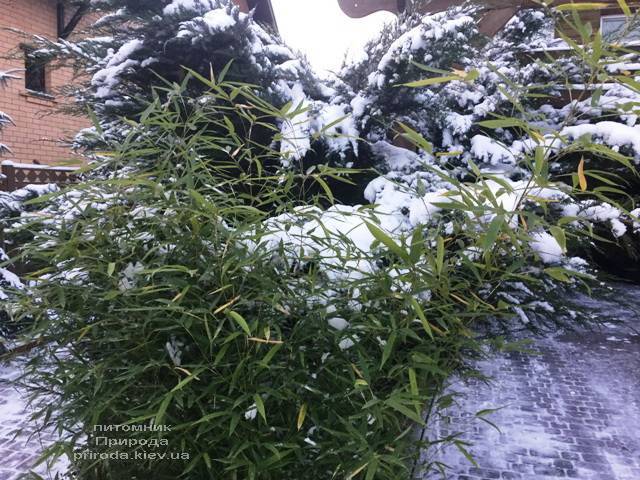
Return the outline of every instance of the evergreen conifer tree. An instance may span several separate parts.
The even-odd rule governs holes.
[[[0,88],[4,88],[9,81],[16,78],[16,77],[12,72],[0,71]],[[12,119],[5,113],[0,110],[0,134],[5,127],[13,123]],[[10,151],[9,147],[1,142],[0,143],[0,155],[11,152]]]
[[[350,106],[332,100],[335,90],[318,79],[305,58],[285,45],[278,36],[253,20],[252,14],[244,14],[232,0],[168,0],[152,1],[126,0],[101,0],[90,3],[94,13],[102,12],[103,16],[75,42],[65,41],[52,42],[40,39],[42,48],[35,54],[43,59],[74,66],[77,72],[88,74],[87,81],[76,90],[77,106],[81,114],[90,108],[98,119],[102,139],[121,140],[130,129],[125,119],[136,120],[156,95],[162,95],[162,91],[152,88],[183,82],[191,73],[208,78],[224,73],[226,80],[256,85],[256,93],[271,104],[300,113],[289,121],[277,126],[282,130],[280,151],[287,153],[284,159],[277,158],[278,166],[300,165],[306,169],[313,163],[356,164],[357,132],[349,118]],[[79,146],[95,148],[95,129],[88,129],[76,138]],[[203,82],[188,83],[188,96],[196,101],[203,89]]]
[[[457,7],[427,17],[411,10],[367,45],[364,61],[345,66],[333,81],[319,81],[306,60],[242,12],[229,0],[168,0],[149,2],[126,0],[98,0],[91,6],[106,13],[94,26],[95,34],[75,43],[63,42],[52,44],[38,53],[73,61],[77,68],[90,74],[89,82],[78,92],[79,106],[94,109],[105,138],[120,139],[130,128],[124,118],[136,119],[154,94],[150,86],[162,86],[164,81],[181,82],[189,69],[204,77],[225,71],[228,79],[255,84],[257,93],[275,105],[297,110],[290,121],[279,124],[282,135],[274,140],[287,157],[274,159],[274,168],[291,167],[305,171],[310,165],[323,163],[358,168],[374,167],[383,177],[370,184],[371,176],[360,176],[358,185],[337,193],[338,200],[348,203],[378,202],[399,184],[415,191],[432,191],[443,187],[436,176],[424,169],[424,163],[453,170],[460,179],[472,178],[472,164],[516,180],[528,174],[521,167],[523,157],[534,140],[519,128],[485,128],[481,122],[505,116],[520,116],[524,122],[538,122],[541,135],[575,141],[586,132],[611,151],[619,150],[640,162],[640,153],[629,139],[635,132],[636,117],[629,106],[638,101],[636,93],[619,85],[606,91],[584,92],[575,100],[563,100],[568,84],[593,84],[592,73],[577,56],[549,58],[542,52],[561,43],[553,37],[553,18],[549,11],[523,10],[492,40],[481,35],[476,24],[480,13],[472,6]],[[567,209],[598,225],[612,240],[633,236],[633,219],[627,213],[605,206],[610,215],[598,216],[590,209],[595,205],[589,202]],[[560,179],[569,179],[583,157],[589,166],[625,176],[626,166],[601,153],[581,152],[569,158],[550,158],[550,168]],[[429,140],[431,148],[413,153],[392,144],[405,132],[403,124]],[[406,202],[390,202],[395,212],[408,212]],[[638,184],[631,179],[628,193],[638,196]],[[91,135],[80,135],[80,143],[91,145]],[[617,129],[630,133],[623,138],[610,132]],[[197,102],[199,86],[189,94]],[[440,82],[438,76],[453,81]]]
[[[0,266],[0,301],[5,301],[9,295],[5,293],[5,289],[16,286],[17,278],[10,272]],[[8,316],[4,310],[0,309],[0,354],[4,348],[1,339],[6,332],[6,327]],[[10,72],[0,71],[0,88],[5,87],[9,80],[17,78]],[[13,123],[10,117],[5,113],[0,110],[0,133],[7,126]],[[0,244],[0,265],[4,262],[9,260],[3,248],[4,244]],[[5,154],[10,152],[10,148],[0,141],[0,155]],[[3,199],[0,195],[0,220],[2,216]]]

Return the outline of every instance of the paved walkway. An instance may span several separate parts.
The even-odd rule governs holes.
[[[20,428],[24,427],[25,421],[24,401],[16,390],[12,387],[10,382],[15,375],[15,370],[7,368],[0,368],[0,480],[15,480],[19,473],[27,473],[35,462],[37,449],[33,444],[25,439],[21,441],[14,438]]]
[[[39,454],[45,447],[53,442],[53,436],[45,436],[33,435],[33,430],[30,426],[28,421],[30,414],[25,407],[26,402],[21,393],[14,387],[13,382],[18,373],[18,366],[0,366],[0,480],[22,480],[26,474],[33,470],[43,478],[47,480],[55,478],[55,472],[48,471],[46,465],[41,465],[34,469]]]
[[[617,287],[607,300],[596,301],[580,296],[577,301],[588,306],[594,316],[608,320],[605,325],[593,331],[565,334],[536,341],[533,346],[539,355],[511,353],[481,364],[480,369],[495,380],[489,385],[479,382],[468,385],[456,385],[453,389],[466,395],[438,423],[443,434],[465,433],[460,438],[475,445],[469,448],[479,466],[474,466],[455,448],[446,450],[439,458],[452,467],[450,480],[513,479],[534,480],[575,478],[582,480],[640,480],[640,331],[640,288],[624,286]],[[500,431],[469,413],[496,408],[501,410],[484,417],[496,425]],[[624,320],[624,325],[613,324]]]

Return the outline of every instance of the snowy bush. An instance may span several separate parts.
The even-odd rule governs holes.
[[[421,167],[406,161],[399,176],[398,150],[382,146],[400,137],[415,141],[414,131],[429,140],[429,146],[417,144],[421,157],[435,157],[434,162],[453,172],[458,178],[467,179],[474,177],[472,163],[483,171],[503,174],[513,181],[527,175],[521,169],[525,158],[537,145],[544,144],[552,178],[575,186],[581,161],[590,186],[587,203],[573,205],[567,212],[588,212],[579,218],[590,223],[597,235],[570,243],[572,252],[596,261],[602,268],[637,279],[640,271],[638,239],[633,230],[633,210],[640,194],[638,178],[634,172],[640,160],[637,153],[638,133],[636,112],[639,98],[636,71],[639,57],[614,43],[608,43],[571,17],[551,11],[523,10],[494,39],[483,39],[477,32],[473,8],[453,8],[446,12],[426,17],[410,16],[397,25],[388,28],[368,46],[366,60],[344,67],[340,77],[345,81],[337,90],[353,105],[353,115],[361,137],[381,145],[372,151],[373,164],[382,172],[410,187],[421,174]],[[582,35],[582,48],[552,37],[554,20],[559,24],[568,24]],[[610,213],[604,216],[588,215],[589,202],[595,202]]]
[[[468,374],[468,360],[484,353],[497,334],[541,327],[577,316],[561,301],[566,291],[594,279],[588,263],[572,253],[600,240],[595,230],[604,227],[619,240],[640,230],[634,201],[611,177],[590,168],[592,158],[611,161],[636,176],[634,110],[615,102],[615,111],[597,112],[609,91],[559,109],[539,102],[563,89],[543,82],[546,74],[574,81],[582,74],[615,84],[615,96],[632,105],[638,85],[626,75],[615,76],[608,69],[615,52],[590,57],[587,70],[565,58],[523,68],[521,54],[545,25],[545,17],[531,11],[516,19],[501,36],[486,45],[478,35],[472,11],[458,8],[399,27],[368,64],[352,69],[328,91],[293,58],[283,60],[282,45],[222,0],[146,2],[106,0],[102,4],[115,12],[100,23],[114,35],[51,47],[82,54],[94,77],[80,96],[97,112],[93,141],[114,150],[94,169],[93,180],[64,191],[38,212],[22,213],[11,232],[33,237],[22,253],[39,266],[23,313],[38,320],[30,334],[45,344],[34,352],[25,381],[36,395],[37,418],[68,435],[46,454],[71,453],[80,478],[350,478],[409,479],[414,468],[427,470],[438,465],[415,465],[420,453],[438,441],[429,430],[421,443],[412,434],[422,426],[425,404],[438,405],[441,390],[452,373]],[[149,432],[132,423],[172,427],[154,431],[155,457],[142,461],[110,461],[123,443],[149,446]],[[346,167],[375,164],[374,180],[352,187],[350,169],[331,167],[334,159]],[[363,203],[338,204],[330,182],[346,184]],[[413,152],[390,144],[398,132],[415,145]],[[241,84],[243,63],[259,86]],[[202,54],[223,45],[223,61]],[[169,81],[153,76],[154,64]]]
[[[106,138],[114,141],[125,137],[130,128],[128,120],[137,120],[152,99],[152,86],[160,87],[183,82],[187,69],[208,79],[213,71],[229,80],[258,86],[256,93],[269,103],[298,114],[272,126],[281,130],[272,160],[278,162],[277,167],[289,167],[304,170],[316,164],[359,167],[358,150],[358,132],[350,116],[351,106],[336,99],[335,89],[318,79],[305,58],[285,45],[280,38],[253,21],[251,15],[242,13],[232,0],[164,0],[152,2],[141,2],[137,0],[103,0],[92,3],[92,8],[107,13],[77,42],[63,41],[56,43],[42,39],[35,41],[42,47],[35,54],[49,59],[51,64],[73,65],[88,80],[74,89],[78,111],[93,110],[99,126],[82,131],[77,138],[78,146],[101,149],[103,145],[95,144],[99,139]],[[205,84],[188,83],[190,97],[197,97]],[[211,136],[226,132],[226,125],[209,125]]]
[[[18,78],[10,72],[0,71],[0,88],[5,87],[9,80]],[[13,124],[12,119],[4,112],[0,111],[0,132],[8,125]],[[0,142],[0,155],[10,152],[9,147],[4,144]]]
[[[4,249],[4,236],[2,231],[3,223],[2,221],[6,214],[3,210],[5,210],[5,203],[4,194],[0,191],[0,301],[5,302],[9,299],[10,290],[18,288],[22,285],[15,275],[7,269],[5,264],[9,259]],[[5,309],[1,307],[0,312],[0,353],[3,348],[2,337],[6,336],[9,332],[9,315]],[[4,87],[8,81],[17,78],[9,72],[0,71],[0,88]],[[0,110],[0,132],[8,125],[13,123],[10,117]],[[9,148],[0,141],[0,156],[11,151]],[[0,181],[2,180],[0,174]]]
[[[263,159],[264,167],[275,173],[280,167],[304,172],[317,165],[344,166],[355,187],[328,179],[336,199],[352,205],[365,202],[364,191],[373,175],[363,172],[372,167],[384,174],[395,172],[403,157],[383,144],[406,134],[403,124],[429,140],[438,164],[453,169],[459,179],[472,179],[471,161],[484,170],[503,173],[515,181],[524,173],[519,169],[534,134],[577,146],[583,134],[590,134],[602,147],[549,156],[554,179],[569,180],[584,156],[588,176],[597,183],[628,181],[623,191],[637,197],[639,183],[628,175],[628,166],[612,157],[612,151],[640,161],[634,146],[637,94],[629,68],[637,63],[637,54],[617,49],[613,43],[600,43],[597,55],[583,53],[553,36],[553,24],[568,24],[584,35],[584,45],[592,45],[590,33],[568,16],[561,19],[553,11],[523,10],[492,40],[478,34],[476,9],[459,6],[429,17],[411,13],[385,28],[380,37],[370,43],[362,60],[344,67],[339,76],[329,81],[317,79],[305,59],[226,0],[140,2],[128,0],[102,0],[91,5],[105,13],[82,41],[53,43],[42,40],[43,47],[36,55],[51,56],[90,74],[87,83],[75,92],[79,107],[95,111],[97,126],[77,137],[80,144],[102,148],[94,143],[100,138],[121,139],[131,130],[129,120],[137,121],[154,95],[149,87],[183,82],[187,69],[208,79],[213,71],[232,81],[249,82],[260,87],[254,92],[269,103],[296,114],[271,126],[282,132]],[[584,242],[573,252],[597,259],[602,251],[616,250],[623,259],[635,259],[633,234],[621,239],[607,223],[594,225],[607,241]],[[516,124],[499,128],[487,128],[482,122],[501,116],[512,117],[536,127],[532,132]],[[229,133],[227,124],[207,126],[212,136]],[[190,84],[189,97],[197,97],[205,84]],[[260,129],[255,140],[262,145],[270,133]],[[419,169],[405,164],[402,169],[412,168],[417,179]],[[636,207],[628,202],[623,205],[628,212]],[[630,216],[623,219],[630,233]],[[562,54],[545,55],[545,49]],[[631,272],[639,265],[631,261]],[[599,262],[608,269],[610,262]]]
[[[394,176],[412,178],[411,189],[385,175],[366,188],[372,206],[334,205],[325,179],[342,175],[329,167],[317,172],[268,174],[261,166],[262,152],[270,148],[244,135],[209,136],[203,126],[237,116],[250,131],[268,119],[288,120],[298,113],[269,106],[248,87],[201,78],[211,89],[195,99],[188,98],[188,80],[148,107],[110,159],[111,177],[82,184],[60,194],[50,205],[34,214],[23,214],[17,226],[35,236],[24,252],[29,260],[47,267],[33,274],[33,287],[24,312],[39,319],[32,334],[47,343],[31,360],[25,382],[34,392],[47,391],[38,408],[41,421],[69,434],[49,455],[75,451],[80,478],[95,474],[103,478],[175,478],[183,474],[201,478],[231,475],[240,478],[304,478],[348,477],[364,471],[371,478],[408,479],[421,451],[439,439],[417,442],[412,432],[423,423],[422,412],[454,371],[464,374],[469,355],[480,355],[484,343],[473,332],[541,327],[551,310],[562,316],[561,284],[588,277],[583,261],[566,257],[566,238],[573,228],[547,224],[542,214],[548,203],[568,201],[572,188],[549,182],[544,171],[533,170],[530,180],[515,182],[501,176],[478,173],[477,182],[462,183],[426,157],[411,159],[424,173],[398,169]],[[107,461],[122,441],[147,439],[149,432],[128,428],[104,430],[102,425],[149,424],[172,426],[159,435],[156,451],[172,461]],[[82,460],[82,451],[103,453],[105,460]],[[315,187],[319,194],[310,202],[307,190]]]
[[[17,322],[12,314],[14,308],[15,294],[25,288],[23,282],[16,273],[18,265],[25,271],[27,266],[20,259],[20,248],[31,240],[31,235],[24,231],[14,232],[12,228],[15,222],[19,220],[23,214],[40,210],[41,204],[33,203],[39,198],[58,190],[55,185],[30,185],[26,187],[13,192],[0,192],[0,300],[2,307],[0,311],[0,351],[4,343],[8,343],[15,339],[16,335],[25,327],[24,322]],[[32,265],[31,269],[37,268]]]

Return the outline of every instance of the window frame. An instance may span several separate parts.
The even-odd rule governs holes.
[[[28,44],[20,45],[24,55],[24,83],[25,89],[28,93],[41,96],[51,97],[47,66],[45,62],[40,65],[37,64],[37,60],[30,58],[30,54],[36,50],[36,48]],[[38,75],[37,83],[39,83],[41,88],[31,88],[35,85],[32,82],[32,75]]]
[[[626,24],[628,17],[623,14],[602,14],[600,17],[600,31],[603,37],[605,37],[604,28],[605,21],[608,19],[613,20],[624,20]],[[637,31],[638,39],[628,39],[630,40],[621,39],[622,42],[631,41],[636,41],[640,40],[640,28],[639,26]],[[632,30],[630,33],[634,31]]]

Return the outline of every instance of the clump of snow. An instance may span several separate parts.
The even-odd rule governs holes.
[[[335,317],[328,320],[329,325],[333,328],[339,331],[345,330],[349,326],[349,322],[343,318],[337,317]]]
[[[255,403],[252,405],[245,411],[244,416],[246,420],[251,421],[255,420],[257,418],[257,414],[258,412],[256,404]]]
[[[608,203],[604,202],[597,203],[594,199],[581,202],[577,202],[566,205],[563,209],[565,215],[588,220],[597,223],[609,223],[612,233],[615,238],[619,238],[627,233],[627,227],[620,219],[623,214],[619,209]]]
[[[136,39],[132,39],[122,45],[118,51],[112,54],[105,67],[95,73],[91,81],[92,85],[96,87],[96,97],[106,99],[114,94],[114,89],[119,82],[119,76],[131,68],[139,65],[139,61],[130,58],[132,54],[141,49],[144,45],[142,40]]]
[[[178,341],[173,335],[170,340],[165,344],[165,348],[172,362],[176,366],[180,366],[182,359],[182,348],[185,346],[183,342]]]
[[[144,271],[144,266],[139,262],[134,263],[136,264],[130,262],[123,271],[120,278],[119,283],[119,287],[121,291],[125,291],[133,289],[137,285],[140,274]]]
[[[226,9],[216,9],[206,13],[203,17],[204,21],[210,28],[212,32],[217,32],[224,31],[235,25],[236,22],[234,18],[228,13]]]
[[[552,235],[546,232],[536,232],[530,235],[532,240],[531,246],[535,252],[539,255],[542,261],[547,264],[555,264],[560,263],[564,254],[563,249]]]
[[[515,155],[509,148],[495,140],[480,134],[474,136],[471,140],[471,152],[475,158],[492,165],[507,164],[515,164]]]
[[[640,158],[640,127],[632,127],[615,122],[608,121],[604,121],[593,124],[586,124],[567,127],[562,130],[561,135],[565,136],[571,140],[575,140],[588,135],[600,140],[608,145],[619,147],[627,146],[632,148],[636,156]]]
[[[359,118],[363,116],[366,109],[372,102],[372,100],[361,93],[359,93],[351,100],[350,104],[352,108],[353,115],[355,118]]]
[[[410,210],[409,217],[411,225],[415,227],[422,224],[430,224],[434,219],[435,215],[443,209],[439,206],[436,206],[437,203],[447,203],[450,201],[444,195],[447,191],[441,191],[437,192],[430,192],[419,198],[414,198],[411,203],[409,209]]]
[[[346,339],[341,340],[338,345],[341,350],[347,350],[354,346],[355,342],[350,338],[346,338]]]
[[[384,141],[379,141],[371,145],[372,153],[384,161],[384,165],[387,171],[394,172],[410,173],[420,169],[426,163],[433,164],[433,159],[429,156],[422,156],[403,148],[392,145]]]
[[[292,160],[299,160],[311,149],[309,115],[308,111],[309,107],[308,100],[304,92],[303,86],[298,81],[290,88],[286,82],[280,80],[279,85],[282,90],[287,93],[292,102],[292,108],[301,111],[284,121],[281,130],[282,139],[281,142],[282,163],[284,167],[289,167]]]
[[[461,32],[465,27],[475,31],[476,24],[473,18],[464,14],[450,15],[446,12],[433,15],[428,15],[423,18],[421,24],[403,34],[393,42],[378,64],[376,71],[371,73],[368,80],[369,86],[380,88],[388,81],[389,72],[393,70],[392,66],[400,59],[412,58],[417,51],[424,50],[430,43],[442,40],[444,36],[449,36],[454,40],[459,40],[464,36]]]
[[[631,216],[632,216],[633,222],[634,233],[636,233],[640,232],[640,208],[638,208],[630,212]]]
[[[215,8],[215,4],[210,0],[172,0],[172,2],[166,6],[163,10],[163,15],[175,15],[182,12],[195,11],[200,11],[200,9],[211,9]]]
[[[359,136],[359,132],[355,124],[354,116],[346,110],[350,107],[345,104],[324,104],[320,110],[311,126],[311,130],[318,133],[322,132],[325,140],[332,151],[344,153],[351,146],[353,151],[357,155],[358,151],[357,140]]]
[[[12,272],[4,268],[0,268],[0,300],[8,300],[7,292],[3,291],[3,287],[11,289],[21,289],[24,287],[18,276]],[[4,261],[8,260],[3,250],[0,248],[0,261]]]

